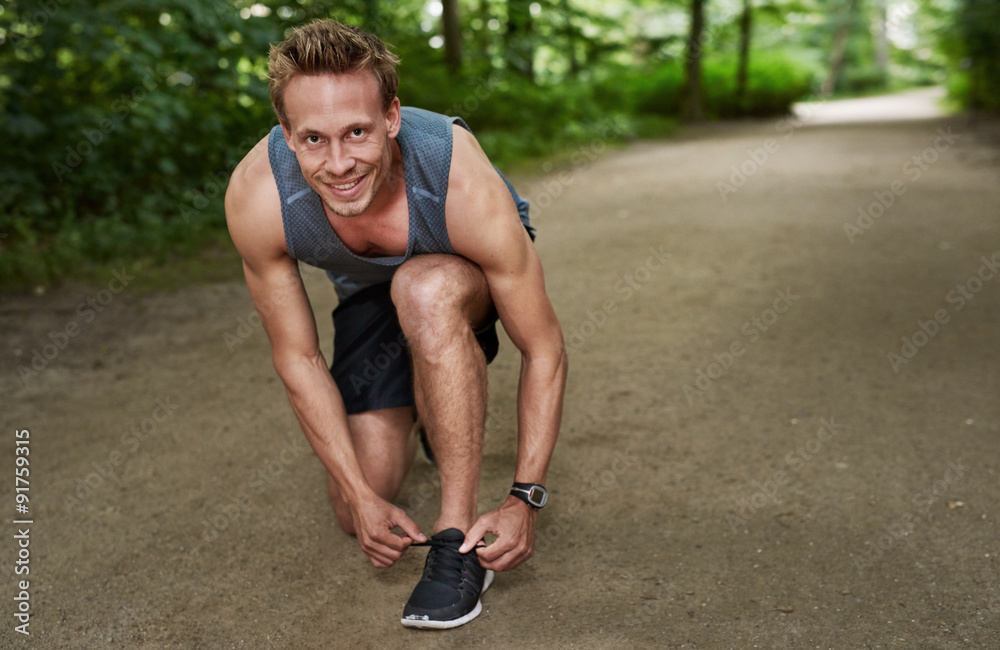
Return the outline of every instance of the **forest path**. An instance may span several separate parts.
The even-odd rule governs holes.
[[[563,325],[572,363],[562,433],[549,476],[552,503],[539,516],[538,554],[518,571],[497,577],[478,620],[448,633],[418,632],[398,625],[401,608],[420,571],[424,551],[409,552],[393,570],[376,570],[337,528],[327,504],[322,466],[308,449],[271,364],[268,345],[242,283],[190,286],[173,293],[140,294],[142,270],[124,268],[104,286],[64,288],[41,297],[5,298],[0,309],[3,455],[0,499],[14,515],[13,431],[31,430],[31,629],[35,647],[263,648],[420,647],[1000,648],[1000,451],[1000,276],[1000,130],[994,122],[917,114],[920,98],[826,103],[804,118],[709,126],[665,142],[639,142],[617,150],[597,140],[542,177],[512,179],[533,204],[547,286]],[[506,339],[490,371],[491,395],[481,509],[499,504],[512,479],[519,355]],[[424,528],[433,522],[437,486],[433,469],[420,456],[398,500]],[[326,354],[330,353],[332,293],[321,273],[305,274]],[[901,120],[843,122],[885,101]],[[5,592],[15,596],[13,524],[8,524]],[[14,647],[13,618],[0,629],[0,647]],[[20,374],[39,351],[41,371]]]

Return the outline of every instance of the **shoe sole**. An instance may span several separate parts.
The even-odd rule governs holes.
[[[481,597],[485,592],[492,582],[494,577],[494,571],[487,570],[484,580],[484,585],[481,591],[479,601],[478,599],[475,608],[464,616],[455,619],[443,621],[400,618],[403,626],[421,629],[448,629],[460,626],[476,618],[482,612]]]

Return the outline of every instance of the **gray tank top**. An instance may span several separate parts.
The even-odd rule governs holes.
[[[268,145],[269,159],[279,192],[286,245],[290,256],[307,264],[326,270],[341,300],[367,286],[390,281],[397,267],[415,255],[434,253],[454,254],[445,223],[445,204],[452,153],[453,123],[470,130],[461,118],[446,116],[415,108],[403,107],[401,113],[401,127],[396,139],[402,153],[409,217],[409,233],[405,256],[365,257],[354,254],[342,243],[329,223],[319,197],[306,182],[294,153],[288,148],[280,124],[271,130]],[[519,196],[511,185],[498,170],[517,206],[522,223],[534,239],[534,230],[530,225],[527,202]]]

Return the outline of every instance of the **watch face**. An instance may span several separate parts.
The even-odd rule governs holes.
[[[547,501],[547,493],[545,489],[539,486],[532,486],[529,490],[528,495],[528,499],[531,504],[537,508],[543,507]]]

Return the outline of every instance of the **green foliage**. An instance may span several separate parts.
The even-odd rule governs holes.
[[[222,200],[232,168],[274,123],[266,83],[266,58],[270,44],[282,40],[287,30],[317,17],[334,17],[376,33],[402,57],[400,96],[403,103],[464,117],[496,164],[503,167],[528,158],[544,157],[609,138],[661,136],[676,129],[682,83],[685,4],[644,0],[549,0],[519,4],[521,33],[523,50],[535,52],[532,80],[509,57],[508,0],[461,1],[465,57],[461,73],[449,76],[440,50],[429,43],[440,27],[425,0],[337,0],[93,0],[85,4],[62,0],[8,0],[0,6],[0,136],[8,153],[0,162],[0,288],[22,288],[85,275],[124,261],[172,265],[225,238]],[[737,13],[710,3],[706,35],[700,44],[704,54],[704,108],[710,119],[784,114],[792,102],[807,94],[828,38],[827,4],[808,0],[782,0],[757,7],[746,97],[736,98]],[[996,78],[995,0],[964,0],[980,16],[960,26],[970,37],[969,93],[981,105],[998,96],[989,84]],[[844,82],[859,91],[876,84],[864,62],[865,45]]]
[[[1000,0],[963,0],[956,14],[954,31],[956,43],[953,51],[957,54],[957,65],[961,79],[952,85],[952,93],[959,89],[964,93],[960,97],[967,107],[992,113],[1000,113]]]
[[[0,101],[0,133],[12,155],[0,159],[0,176],[6,191],[0,195],[0,232],[6,234],[0,272],[7,286],[47,281],[78,272],[79,266],[147,254],[166,254],[182,242],[197,241],[199,231],[221,224],[221,198],[229,171],[253,142],[247,140],[270,122],[259,56],[280,32],[241,18],[238,10],[226,1],[169,0],[153,3],[137,0],[91,2],[83,9],[66,2],[18,2],[0,14],[4,42],[0,60],[5,90]]]
[[[750,58],[747,93],[741,102],[736,97],[736,60],[731,57],[709,57],[703,63],[704,110],[707,116],[714,118],[757,117],[785,114],[790,110],[792,103],[808,95],[813,83],[812,75],[808,67],[779,54],[752,52]],[[604,97],[614,97],[628,106],[630,111],[643,115],[676,115],[679,111],[681,91],[683,83],[683,71],[680,63],[668,63],[648,71],[640,71],[610,79],[606,83]]]

